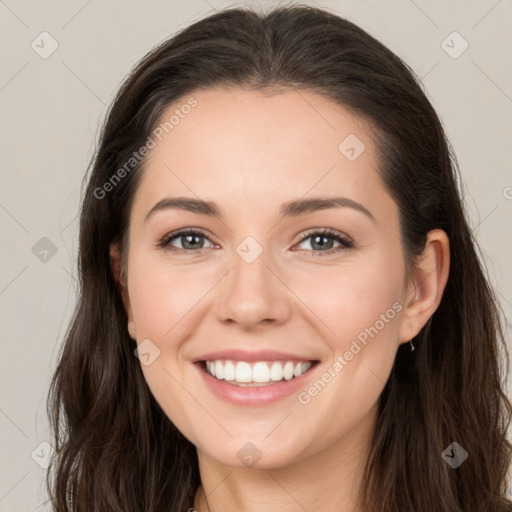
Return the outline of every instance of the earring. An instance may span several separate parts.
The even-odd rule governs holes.
[[[130,337],[135,340],[136,338],[135,330],[135,326],[134,322],[129,321],[127,326]]]
[[[409,341],[411,348],[411,352],[415,350],[415,348],[412,342],[412,340]],[[398,339],[398,343],[400,343],[400,339]]]

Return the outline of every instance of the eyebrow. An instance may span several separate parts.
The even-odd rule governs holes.
[[[280,210],[280,217],[295,217],[312,213],[321,210],[333,208],[348,207],[363,213],[375,223],[375,218],[371,212],[361,204],[351,199],[343,197],[313,197],[313,198],[294,200],[283,203]],[[152,215],[159,211],[170,209],[175,209],[187,211],[198,214],[223,219],[222,211],[216,203],[188,197],[168,197],[157,202],[145,216],[144,224],[148,221]]]

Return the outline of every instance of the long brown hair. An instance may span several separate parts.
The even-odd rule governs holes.
[[[440,306],[414,340],[414,353],[407,344],[399,348],[393,369],[379,400],[379,412],[360,496],[363,508],[369,512],[457,512],[512,511],[512,503],[506,499],[511,446],[506,437],[512,407],[502,387],[509,365],[498,301],[484,272],[476,240],[467,223],[457,164],[440,122],[414,74],[402,60],[358,26],[332,13],[306,5],[280,6],[266,13],[247,8],[227,9],[194,23],[151,51],[129,74],[108,112],[88,175],[81,209],[78,264],[80,292],[72,321],[69,325],[48,396],[48,408],[56,452],[48,472],[47,486],[55,512],[187,511],[191,506],[200,481],[196,448],[177,430],[152,396],[133,351],[137,344],[128,336],[126,312],[111,269],[109,244],[122,241],[127,229],[130,207],[143,167],[144,159],[126,164],[147,141],[162,113],[170,104],[211,86],[236,86],[257,90],[289,87],[320,93],[368,120],[374,128],[381,177],[399,207],[401,236],[408,267],[422,251],[428,231],[439,227],[449,235],[452,267]],[[458,442],[469,456],[457,469],[448,466],[441,454],[452,442]],[[121,180],[111,178],[124,166]]]

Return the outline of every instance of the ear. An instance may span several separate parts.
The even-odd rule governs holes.
[[[406,305],[400,328],[399,343],[405,343],[413,339],[420,331],[439,306],[448,279],[450,262],[450,251],[448,235],[442,230],[436,229],[428,232],[424,250],[412,272],[412,279],[408,285]]]
[[[117,286],[117,288],[122,297],[129,321],[132,322],[132,313],[128,293],[126,276],[121,267],[121,257],[118,243],[112,243],[110,246],[110,263],[113,276]]]

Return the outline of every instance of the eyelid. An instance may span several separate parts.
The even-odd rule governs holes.
[[[307,252],[309,256],[315,257],[319,257],[339,254],[347,250],[355,248],[356,246],[351,237],[340,231],[330,228],[320,228],[312,228],[303,234],[300,240],[295,245],[300,244],[315,235],[326,237],[335,240],[340,245],[323,251],[317,251],[309,249],[299,249],[294,252]]]
[[[161,238],[156,245],[164,248],[168,248],[168,243],[172,240],[188,234],[201,234],[213,244],[219,245],[215,240],[213,236],[201,228],[190,227],[192,228],[184,228],[168,233]],[[191,252],[199,252],[207,248],[198,249],[193,251],[184,249],[176,248],[172,248],[178,251]]]
[[[315,234],[333,239],[338,242],[340,246],[323,251],[317,251],[305,249],[300,249],[294,252],[306,251],[311,254],[316,255],[332,254],[347,249],[353,248],[355,245],[351,237],[340,231],[329,228],[314,227],[301,234],[301,238],[292,246],[302,243]],[[188,227],[176,230],[163,236],[158,243],[157,246],[173,252],[190,253],[201,253],[210,247],[195,249],[184,249],[171,246],[169,242],[172,240],[188,234],[197,234],[201,235],[215,245],[221,245],[216,242],[214,237],[201,228]]]
[[[300,240],[296,243],[299,243],[303,241],[307,238],[314,234],[322,234],[326,236],[342,238],[346,243],[355,244],[352,238],[343,232],[336,230],[332,228],[318,227],[314,227],[316,228],[311,228],[301,235]]]

